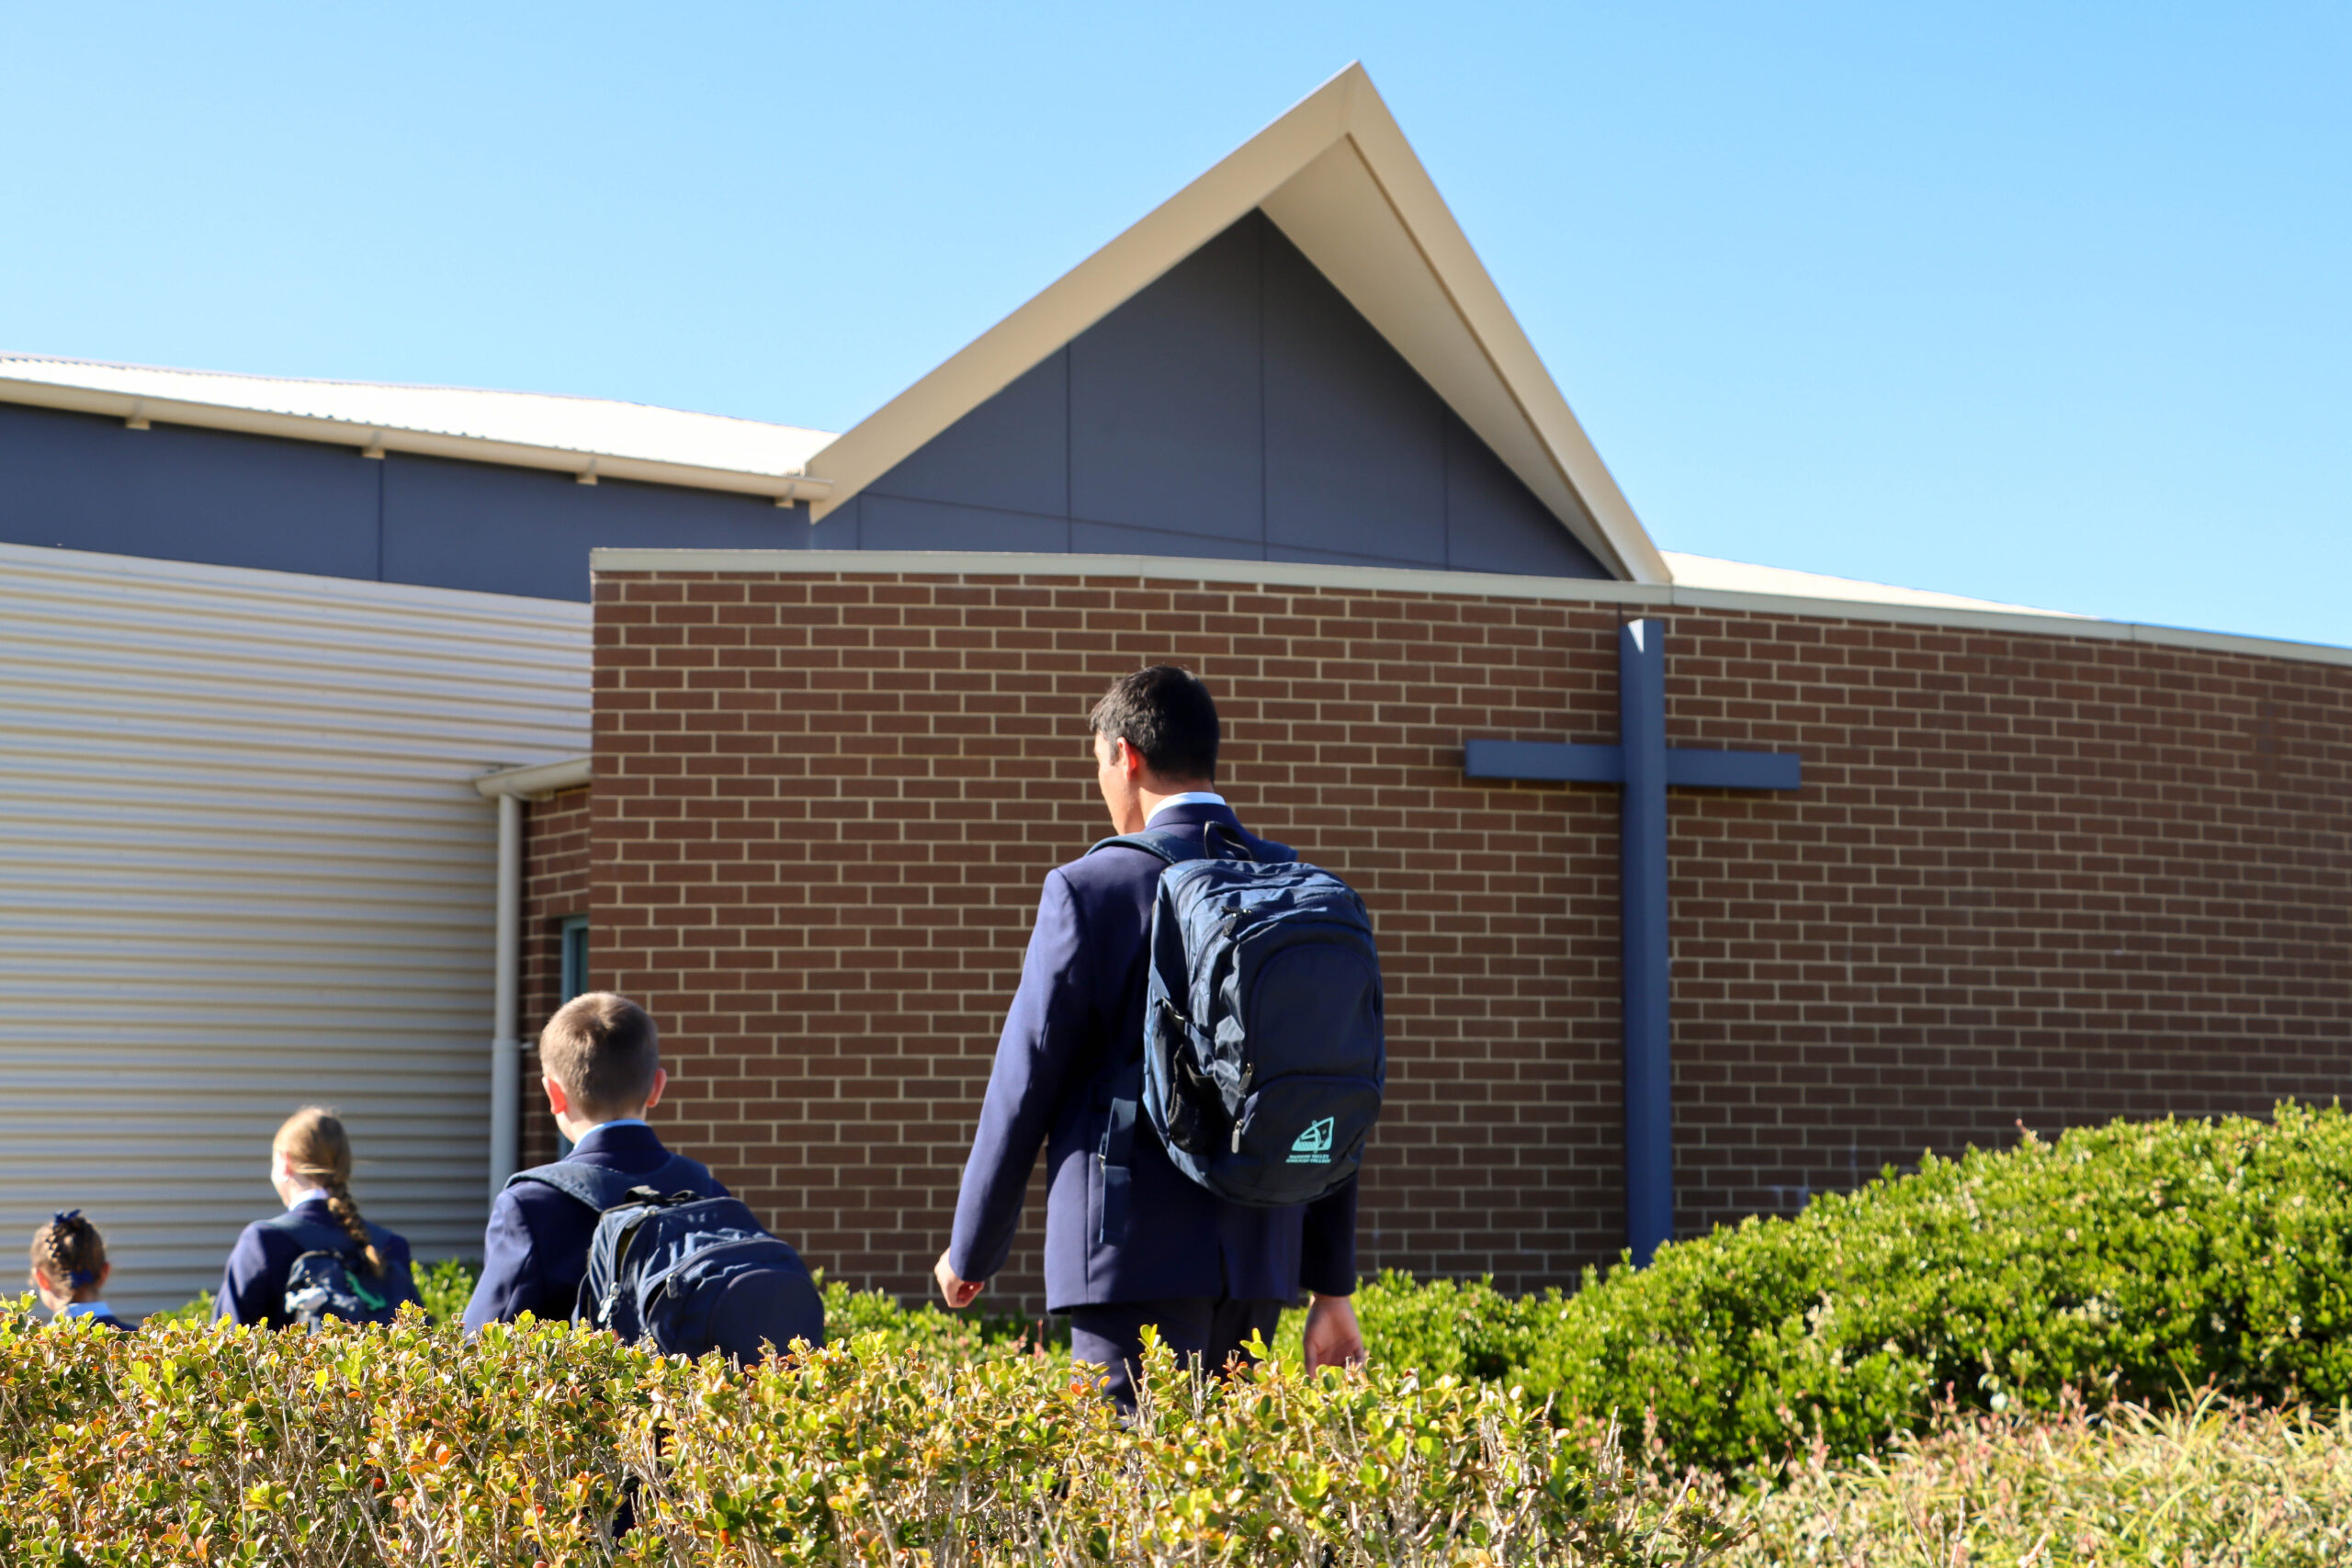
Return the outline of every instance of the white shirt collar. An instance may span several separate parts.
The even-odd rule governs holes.
[[[296,1188],[286,1200],[286,1206],[289,1211],[303,1202],[315,1199],[326,1201],[330,1195],[322,1189],[314,1187]]]
[[[1215,792],[1198,791],[1182,793],[1164,797],[1147,817],[1146,827],[1162,812],[1178,806],[1193,805],[1207,805],[1224,807],[1228,804],[1222,795]]]

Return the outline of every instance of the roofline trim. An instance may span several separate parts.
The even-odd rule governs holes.
[[[477,792],[486,798],[513,796],[526,800],[537,799],[559,792],[588,785],[592,781],[592,758],[582,756],[542,763],[500,769],[476,776],[472,781]]]
[[[362,457],[379,457],[390,451],[564,473],[586,483],[613,479],[759,496],[783,505],[819,501],[832,490],[831,481],[800,473],[767,474],[365,423],[320,416],[254,410],[0,377],[0,401],[120,418],[132,429],[147,429],[153,422],[353,447]]]
[[[812,505],[811,520],[820,520],[944,430],[1159,278],[1227,228],[1263,204],[1330,149],[1344,143],[1353,151],[1467,334],[1535,436],[1558,477],[1592,521],[1590,532],[1546,502],[1558,522],[1612,570],[1637,583],[1670,583],[1671,570],[1646,534],[1360,63],[1351,64],[1235,151],[808,459],[809,473],[833,481],[833,491]]]
[[[1114,577],[1268,587],[1304,587],[1667,608],[1708,609],[2123,642],[2352,667],[2352,648],[2092,618],[2057,612],[1974,610],[1649,584],[1432,570],[1170,557],[944,551],[599,549],[590,552],[593,574],[695,573],[717,576],[788,573],[844,578],[920,576],[1059,579]]]

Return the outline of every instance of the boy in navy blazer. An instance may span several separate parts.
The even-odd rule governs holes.
[[[651,1017],[624,996],[600,991],[577,997],[556,1013],[541,1033],[542,1085],[557,1125],[574,1145],[566,1160],[645,1176],[664,1193],[689,1190],[707,1197],[727,1191],[700,1163],[669,1153],[643,1118],[659,1101],[667,1077],[659,1062],[658,1032]],[[513,1320],[527,1311],[545,1320],[571,1317],[599,1214],[586,1204],[542,1182],[516,1180],[495,1201],[486,1232],[483,1269],[464,1316],[469,1335],[491,1322]]]
[[[1362,1360],[1365,1350],[1349,1299],[1355,1286],[1355,1182],[1313,1203],[1270,1210],[1227,1203],[1182,1175],[1147,1125],[1135,1130],[1124,1234],[1106,1234],[1102,1146],[1116,1077],[1141,1042],[1151,910],[1164,863],[1144,851],[1116,846],[1085,855],[1048,874],[1019,985],[1001,1039],[960,1191],[950,1241],[934,1271],[948,1306],[967,1306],[1008,1258],[1030,1173],[1043,1145],[1049,1171],[1046,1269],[1049,1311],[1070,1313],[1076,1358],[1104,1369],[1108,1391],[1124,1408],[1134,1405],[1133,1368],[1148,1324],[1179,1354],[1217,1368],[1258,1333],[1272,1340],[1282,1307],[1309,1293],[1305,1345],[1309,1367]],[[1239,819],[1213,786],[1220,728],[1207,688],[1184,669],[1159,665],[1120,679],[1091,715],[1100,790],[1117,834],[1175,827],[1196,834],[1213,821],[1240,831]]]

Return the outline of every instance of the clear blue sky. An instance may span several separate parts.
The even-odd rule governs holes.
[[[594,394],[838,429],[860,418],[1206,167],[1351,59],[1363,59],[1652,535],[1666,547],[2135,619],[2352,644],[2352,6],[1227,4],[1165,6],[39,6],[0,1],[0,350],[301,376],[450,383]]]

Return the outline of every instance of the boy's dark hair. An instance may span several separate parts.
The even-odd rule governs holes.
[[[1216,706],[1204,683],[1186,670],[1174,665],[1155,665],[1118,678],[1091,712],[1089,722],[1094,735],[1128,743],[1153,773],[1172,781],[1214,780],[1222,732]]]
[[[659,1066],[658,1032],[651,1017],[639,1005],[614,992],[589,992],[568,1001],[548,1021],[538,1037],[542,1069],[560,1084],[577,1113],[600,1119],[628,1115],[640,1111],[650,1094]]]

